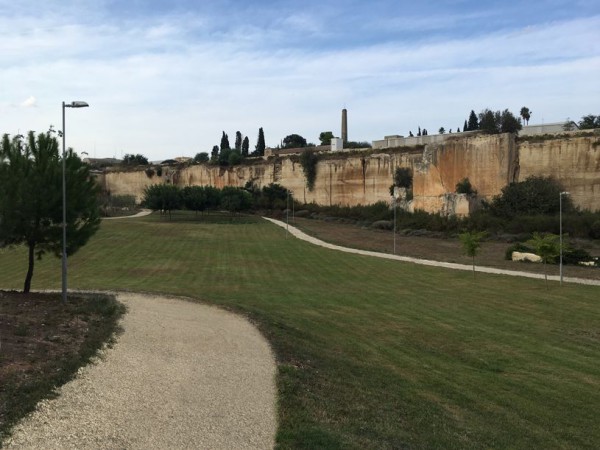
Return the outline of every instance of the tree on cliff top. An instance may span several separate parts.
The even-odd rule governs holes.
[[[480,127],[479,121],[477,116],[473,110],[471,110],[469,117],[467,126],[466,131],[475,131],[479,129]]]
[[[246,136],[245,136],[242,143],[241,153],[242,157],[247,157],[249,153],[249,138]]]
[[[255,147],[255,151],[253,153],[254,156],[263,156],[266,147],[265,143],[265,139],[264,135],[263,128],[259,128],[257,143]]]
[[[144,156],[140,154],[125,154],[123,158],[123,164],[126,165],[147,165],[149,164],[148,159]]]
[[[529,109],[530,108],[523,106],[520,111],[520,115],[522,118],[524,122],[526,122],[527,126],[532,113]]]
[[[221,151],[230,149],[230,145],[228,137],[228,135],[223,131],[220,145],[220,149]]]
[[[233,147],[241,153],[242,149],[242,135],[240,131],[236,131],[235,147]]]
[[[307,142],[306,139],[301,136],[297,134],[293,134],[286,136],[283,140],[283,148],[303,148],[307,146]]]
[[[34,268],[35,258],[40,259],[46,253],[52,253],[59,258],[62,254],[62,167],[63,161],[59,153],[57,140],[50,132],[38,134],[37,138],[32,130],[24,143],[19,135],[11,140],[4,134],[0,147],[0,245],[7,246],[24,244],[28,250],[28,268],[24,284],[24,292],[30,291]],[[71,255],[84,245],[99,228],[99,187],[90,175],[88,168],[70,148],[65,157],[66,191],[67,206],[66,215],[67,254]]]
[[[579,129],[589,129],[600,128],[600,115],[597,116],[590,114],[589,115],[583,116],[581,120],[578,122]]]
[[[331,139],[335,137],[331,131],[324,131],[319,134],[320,145],[324,146],[325,145],[330,145],[331,143]]]

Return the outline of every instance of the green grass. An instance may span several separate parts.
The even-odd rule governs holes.
[[[96,237],[69,261],[70,289],[120,289],[185,295],[242,312],[255,321],[272,345],[278,359],[279,416],[278,445],[287,448],[600,448],[600,428],[597,422],[600,397],[600,290],[596,287],[552,284],[546,291],[543,281],[481,274],[438,269],[337,252],[320,248],[286,236],[285,230],[255,218],[204,217],[205,222],[195,222],[192,215],[177,213],[171,222],[154,215],[147,218],[104,222]],[[26,266],[25,253],[20,249],[0,252],[0,287],[20,289]],[[48,257],[38,263],[33,280],[33,289],[60,288],[60,260]]]

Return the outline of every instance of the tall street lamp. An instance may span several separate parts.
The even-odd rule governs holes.
[[[66,207],[67,209],[66,200],[66,156],[65,133],[65,108],[78,108],[89,107],[88,103],[81,101],[73,101],[67,104],[63,101],[62,104],[62,182],[62,204],[63,208],[62,215],[62,276],[62,298],[63,302],[67,302],[67,262],[66,239]]]
[[[563,242],[562,219],[562,199],[563,195],[569,195],[569,192],[564,191],[559,193],[559,250],[560,254],[559,259],[559,271],[560,285],[562,285],[563,279]]]

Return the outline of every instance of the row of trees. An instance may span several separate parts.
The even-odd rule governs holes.
[[[8,134],[3,135],[0,147],[0,246],[26,245],[28,252],[28,267],[24,284],[24,292],[30,291],[35,261],[48,252],[60,258],[62,251],[62,216],[63,160],[54,132],[51,128],[48,132],[36,135],[31,130],[26,137],[18,135],[11,139]],[[100,223],[99,188],[96,182],[91,178],[88,165],[83,163],[70,148],[66,153],[64,162],[66,185],[66,254],[71,255],[84,245],[97,230]]]
[[[167,214],[171,217],[171,211],[185,209],[197,212],[224,210],[233,213],[246,212],[254,208],[272,209],[285,207],[289,190],[277,184],[271,184],[260,189],[249,182],[244,188],[240,188],[228,186],[221,189],[209,186],[190,186],[182,188],[169,184],[158,184],[147,187],[144,192],[143,205],[147,208]]]

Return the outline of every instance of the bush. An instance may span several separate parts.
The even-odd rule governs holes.
[[[372,223],[371,226],[372,228],[384,230],[392,230],[393,226],[393,222],[389,220],[380,220]]]
[[[590,228],[589,232],[589,236],[594,239],[600,239],[600,219],[595,221],[594,221]]]
[[[413,177],[412,170],[409,168],[400,167],[395,170],[394,175],[394,186],[408,189],[412,188],[413,181]]]
[[[456,184],[456,193],[459,194],[465,194],[470,195],[478,193],[473,188],[469,179],[468,178],[464,178]]]
[[[590,253],[584,249],[580,248],[574,248],[568,247],[563,249],[563,264],[568,265],[576,265],[580,262],[589,261],[593,260],[593,259]]]
[[[314,189],[314,184],[316,180],[317,170],[317,165],[319,158],[315,151],[310,149],[306,149],[301,153],[300,158],[300,163],[302,167],[304,175],[306,179],[306,186],[310,192]]]

